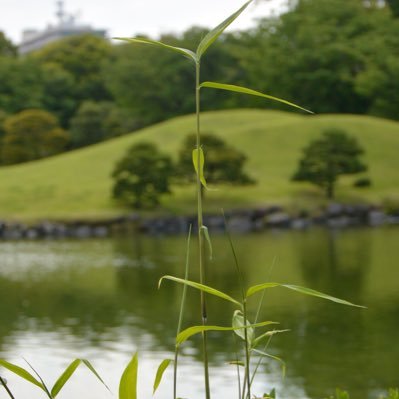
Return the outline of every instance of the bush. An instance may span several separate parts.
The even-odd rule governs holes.
[[[29,161],[42,158],[62,152],[65,149],[69,139],[68,133],[60,127],[55,116],[45,110],[37,109],[28,109],[5,119],[4,126],[5,133],[2,144],[2,161],[6,164],[11,164]]]
[[[361,188],[370,187],[372,183],[370,178],[366,177],[362,178],[360,178],[356,180],[355,181],[353,184],[354,187]]]
[[[112,176],[115,182],[113,188],[113,197],[122,201],[128,205],[136,209],[147,208],[152,208],[159,204],[160,196],[170,192],[169,186],[170,178],[174,170],[171,159],[168,155],[162,154],[154,144],[143,142],[130,147],[124,157],[118,161],[112,174]]]
[[[331,128],[325,130],[320,138],[312,141],[308,146],[303,149],[303,156],[300,160],[297,170],[291,180],[298,181],[306,181],[316,185],[324,189],[327,197],[330,199],[334,198],[335,185],[339,175],[354,174],[367,170],[367,166],[360,161],[359,157],[364,152],[355,138],[350,136],[343,130],[335,128]]]

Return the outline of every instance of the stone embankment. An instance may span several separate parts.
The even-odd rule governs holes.
[[[233,232],[246,233],[274,229],[289,229],[302,230],[314,226],[324,226],[328,228],[345,228],[353,226],[375,226],[399,224],[399,210],[393,213],[388,214],[376,207],[364,205],[344,205],[334,203],[319,211],[309,214],[305,212],[295,215],[287,213],[282,207],[276,206],[247,210],[238,210],[226,212],[226,218],[229,231]],[[0,239],[5,240],[59,238],[72,238],[76,239],[94,237],[105,237],[132,231],[150,234],[179,234],[187,232],[190,225],[196,226],[196,216],[166,216],[154,218],[143,218],[135,213],[125,216],[100,221],[79,221],[67,222],[45,221],[30,225],[13,222],[0,222]],[[225,231],[225,224],[223,216],[219,215],[204,215],[204,223],[210,231]]]

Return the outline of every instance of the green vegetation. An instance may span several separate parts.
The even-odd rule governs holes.
[[[12,164],[30,161],[42,158],[62,152],[65,149],[68,142],[68,135],[58,124],[57,119],[51,114],[44,110],[40,110],[30,109],[11,116],[5,119],[4,124],[4,129],[5,133],[2,140],[1,159],[4,164]]]
[[[143,142],[136,144],[129,148],[123,158],[118,161],[112,174],[112,176],[115,181],[112,192],[115,198],[136,209],[147,208],[152,208],[159,204],[160,195],[170,193],[169,184],[173,170],[172,162],[170,157],[159,152],[155,144]]]
[[[292,178],[295,181],[306,181],[314,184],[324,189],[328,199],[333,199],[337,180],[340,175],[354,174],[366,171],[368,166],[360,162],[359,157],[364,151],[353,137],[348,136],[343,129],[325,129],[321,137],[311,142],[308,146],[303,149],[303,156],[299,162],[298,168]],[[363,184],[366,182],[365,178],[362,180],[358,180],[357,184]]]
[[[206,166],[204,170],[204,176],[207,182],[213,184],[249,185],[256,183],[243,170],[245,164],[247,160],[247,156],[236,148],[228,144],[219,137],[209,133],[202,133],[201,144],[206,161]],[[195,174],[191,169],[193,164],[192,151],[196,146],[196,137],[194,133],[185,137],[183,143],[178,152],[177,174],[187,181],[193,181]]]
[[[273,93],[281,98],[292,99],[316,113],[366,114],[398,120],[399,88],[397,77],[399,73],[399,46],[398,1],[322,0],[299,0],[291,2],[286,12],[259,20],[255,27],[247,31],[222,34],[222,38],[207,49],[207,56],[201,61],[201,74],[205,80],[227,84],[231,82]],[[176,58],[173,53],[124,43],[116,46],[104,39],[87,35],[71,37],[51,44],[22,58],[16,54],[16,48],[0,31],[0,110],[10,115],[32,108],[44,109],[56,116],[60,124],[70,135],[72,144],[67,150],[107,139],[176,116],[192,113],[196,104],[190,92],[196,84],[188,58]],[[229,93],[222,95],[216,90],[202,90],[202,106],[204,110],[264,107],[259,99]],[[161,42],[173,47],[193,49],[209,31],[205,29],[192,27],[180,35],[170,34],[161,36]],[[86,123],[88,101],[97,111],[106,103],[113,109],[111,120],[107,117],[90,118],[91,125]],[[286,106],[276,102],[269,105],[273,108],[287,110]],[[88,139],[82,135],[81,127],[88,128]],[[98,134],[92,133],[95,122],[98,127]]]
[[[257,185],[242,187],[230,186],[226,189],[207,192],[206,212],[219,212],[221,207],[228,209],[243,206],[259,206],[272,203],[280,203],[294,209],[311,207],[324,201],[323,196],[310,184],[289,182],[302,148],[328,127],[342,128],[362,143],[371,170],[367,173],[374,185],[361,191],[352,186],[352,178],[341,178],[336,188],[336,198],[340,201],[362,202],[367,201],[377,202],[392,201],[399,197],[398,178],[399,160],[397,156],[399,146],[398,123],[370,117],[346,115],[322,115],[312,116],[263,110],[233,110],[203,113],[202,124],[205,131],[211,131],[248,155],[247,174],[257,181]],[[134,133],[85,148],[46,159],[25,164],[0,168],[0,218],[40,219],[45,217],[70,219],[79,217],[98,218],[117,215],[127,211],[111,199],[112,180],[111,174],[115,164],[124,154],[129,146],[144,141],[156,143],[162,151],[175,158],[186,134],[194,129],[195,121],[194,116],[185,116],[161,123]],[[176,212],[192,213],[194,204],[193,187],[173,186],[173,195],[162,200],[162,209],[166,212]]]
[[[285,365],[281,359],[267,352],[272,336],[287,330],[272,329],[256,335],[257,328],[279,324],[270,320],[258,322],[258,318],[263,302],[264,292],[272,288],[282,288],[349,306],[361,307],[345,300],[339,299],[315,290],[296,285],[269,281],[249,286],[245,286],[241,268],[231,238],[227,232],[238,280],[240,287],[240,298],[236,298],[227,293],[207,285],[206,274],[206,254],[212,261],[212,246],[208,231],[203,220],[204,205],[201,193],[207,186],[204,170],[205,158],[201,143],[202,120],[200,111],[201,93],[205,88],[241,93],[264,98],[305,110],[301,107],[284,100],[244,87],[206,81],[201,83],[201,61],[208,49],[231,23],[240,15],[253,0],[249,0],[242,7],[203,37],[195,51],[144,38],[121,39],[136,44],[142,44],[176,53],[189,59],[195,79],[195,89],[194,93],[195,102],[196,146],[192,151],[192,157],[196,174],[197,222],[198,257],[197,255],[199,281],[188,280],[190,234],[187,241],[186,278],[165,275],[159,281],[159,287],[164,280],[169,280],[200,292],[200,312],[201,324],[188,327],[180,331],[180,320],[175,341],[175,357],[176,361],[181,345],[197,333],[202,336],[202,360],[204,371],[205,399],[211,399],[211,386],[209,376],[209,365],[208,332],[215,331],[234,332],[240,341],[232,351],[235,355],[234,363],[237,369],[238,399],[252,399],[252,385],[259,366],[264,358],[269,357]],[[132,174],[138,164],[130,164],[141,157],[145,160],[144,166],[150,163],[160,163],[162,174],[169,163],[167,159],[157,154],[155,145],[139,143],[131,147],[130,154],[119,163],[113,176],[119,178],[114,194],[124,193],[128,190],[136,189],[136,197],[131,200],[135,206],[143,206],[143,197],[153,203],[157,203],[157,197],[148,195],[148,191],[143,193],[143,186],[146,191],[149,183],[145,181],[139,186],[130,186],[130,179],[134,183],[142,174],[126,177],[126,173]],[[49,399],[54,399],[81,362],[82,362],[102,381],[91,365],[86,360],[76,359],[67,368],[50,391],[41,378],[32,367],[39,380],[26,370],[4,360],[0,360],[0,365],[43,390]],[[207,305],[209,297],[215,297],[235,306],[230,326],[209,325]],[[121,377],[119,389],[119,399],[137,399],[138,357],[135,353]],[[166,359],[161,362],[156,375],[154,386],[155,391],[170,360]],[[162,181],[161,188],[150,185],[151,191],[168,192],[167,181]],[[250,304],[256,313],[253,321],[249,321]],[[259,300],[251,304],[255,294],[262,294]],[[180,316],[181,320],[185,297],[184,290]],[[252,359],[255,353],[261,356],[257,359]],[[255,140],[253,144],[259,147],[259,140]],[[122,183],[121,190],[118,190],[118,182]],[[176,388],[172,396],[177,399]],[[9,396],[13,399],[12,393],[8,391]],[[175,375],[177,372],[177,364],[175,364]],[[244,369],[240,376],[240,367]],[[171,139],[166,134],[166,141]],[[1,378],[0,382],[5,385]],[[277,151],[280,158],[281,153]],[[256,123],[256,119],[251,120]]]

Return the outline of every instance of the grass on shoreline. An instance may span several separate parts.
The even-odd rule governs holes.
[[[294,171],[303,147],[326,127],[340,127],[356,137],[367,153],[364,159],[370,169],[367,175],[372,179],[372,186],[365,189],[354,189],[351,184],[359,175],[341,178],[337,186],[337,201],[358,203],[367,202],[380,203],[388,200],[399,201],[399,123],[367,116],[349,115],[318,115],[314,116],[276,111],[239,109],[204,113],[202,117],[203,131],[215,133],[244,152],[249,158],[247,172],[258,181],[258,185],[246,187],[225,186],[206,193],[205,213],[219,211],[222,206],[226,209],[261,206],[269,204],[281,204],[292,210],[310,209],[325,202],[321,192],[309,184],[291,182],[290,177]],[[142,140],[153,141],[164,151],[175,157],[185,135],[195,130],[194,114],[169,120],[128,135],[50,158],[28,163],[0,168],[0,219],[14,219],[30,221],[42,219],[75,219],[80,218],[93,219],[106,218],[130,212],[112,199],[110,194],[112,185],[111,172],[115,163],[124,153],[127,147]],[[156,213],[190,213],[195,203],[195,193],[192,187],[180,187],[174,186],[173,195],[162,198],[162,206]]]

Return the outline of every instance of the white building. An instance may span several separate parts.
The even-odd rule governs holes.
[[[100,30],[94,29],[89,25],[79,24],[76,20],[75,16],[66,14],[64,10],[64,5],[62,0],[57,0],[57,11],[56,15],[58,20],[55,25],[48,25],[46,29],[42,31],[31,29],[24,30],[23,33],[22,41],[18,47],[19,54],[25,54],[37,50],[51,42],[70,36],[84,34],[90,34],[105,38],[106,30]]]

